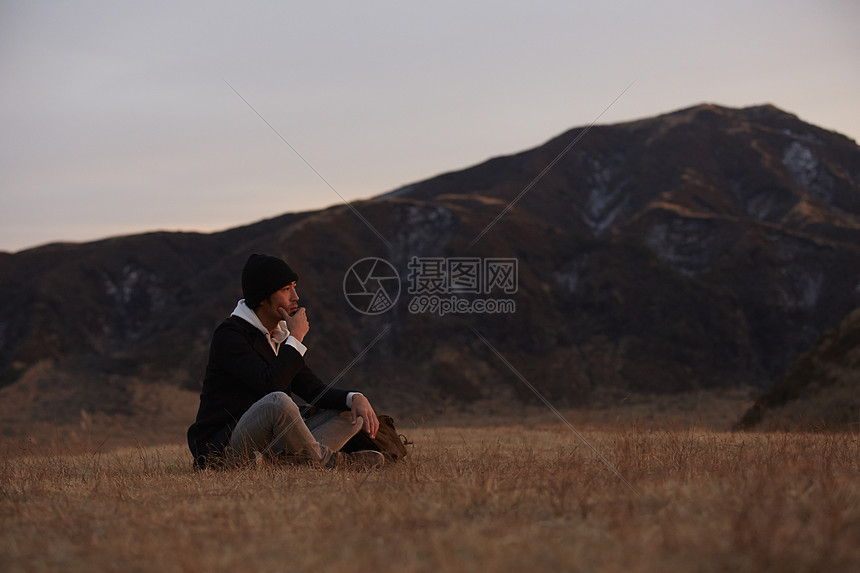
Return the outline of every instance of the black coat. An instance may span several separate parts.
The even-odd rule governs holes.
[[[282,344],[276,356],[263,332],[237,316],[231,316],[221,323],[214,332],[196,419],[187,432],[188,443],[197,467],[205,467],[209,458],[222,456],[238,420],[255,402],[272,392],[282,391],[290,395],[295,394],[308,402],[325,409],[346,410],[346,398],[349,391],[332,388],[327,390],[319,378],[307,367],[301,354],[290,345]]]

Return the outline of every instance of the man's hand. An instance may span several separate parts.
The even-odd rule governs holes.
[[[305,307],[300,307],[291,315],[282,307],[278,307],[278,310],[286,324],[291,336],[295,337],[300,342],[302,342],[304,337],[309,331],[309,323],[306,316],[306,311]]]
[[[371,438],[375,438],[377,432],[379,428],[379,421],[374,411],[367,398],[363,395],[358,393],[353,395],[351,412],[352,416],[352,424],[356,424],[359,416],[363,419],[364,423],[362,430]]]

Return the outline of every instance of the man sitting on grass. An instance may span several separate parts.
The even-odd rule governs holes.
[[[326,387],[306,365],[303,357],[307,349],[302,341],[310,329],[305,308],[298,306],[296,287],[298,276],[282,259],[252,253],[242,271],[243,299],[239,301],[233,313],[216,328],[212,340],[196,420],[187,432],[188,442],[196,468],[225,464],[234,465],[256,457],[258,452],[266,457],[287,459],[328,468],[350,466],[375,467],[383,464],[383,455],[375,451],[361,451],[348,454],[339,451],[347,441],[361,430],[373,438],[379,427],[377,416],[366,397],[361,393]],[[304,420],[293,394],[325,410]]]

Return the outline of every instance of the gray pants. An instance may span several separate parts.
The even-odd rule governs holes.
[[[324,466],[339,449],[362,428],[363,419],[359,417],[355,425],[351,424],[351,413],[327,410],[304,420],[297,404],[284,392],[273,392],[256,401],[239,420],[233,432],[226,454],[228,462],[237,463],[254,457],[256,451],[268,456],[277,456],[283,454],[291,458]]]

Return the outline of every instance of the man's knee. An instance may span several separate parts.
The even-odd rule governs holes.
[[[278,411],[286,414],[292,416],[300,415],[299,407],[292,399],[291,397],[284,392],[278,391],[269,394],[264,398],[265,402],[275,407]]]

